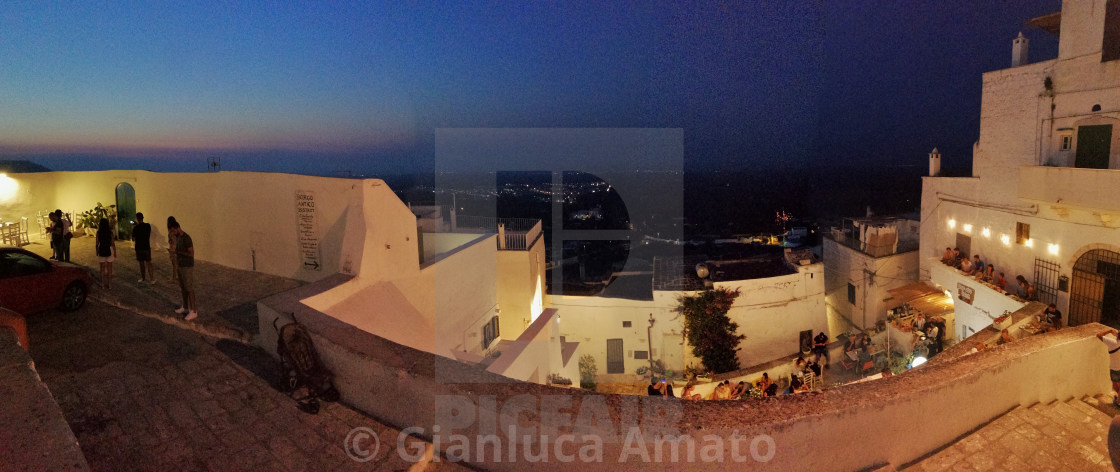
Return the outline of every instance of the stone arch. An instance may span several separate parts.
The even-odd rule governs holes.
[[[1087,245],[1079,254],[1071,265],[1071,282],[1069,295],[1068,324],[1072,326],[1094,322],[1098,322],[1120,327],[1120,250],[1114,246],[1102,244]]]

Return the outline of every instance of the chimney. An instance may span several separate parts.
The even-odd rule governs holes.
[[[940,175],[941,163],[941,154],[935,147],[929,154],[929,176],[936,177]]]
[[[1023,36],[1021,31],[1013,41],[1012,60],[1011,67],[1017,67],[1021,65],[1026,65],[1028,62],[1028,48],[1029,40]]]

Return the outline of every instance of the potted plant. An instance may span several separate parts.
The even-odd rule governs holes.
[[[1004,313],[1003,315],[995,319],[993,323],[993,327],[998,331],[1009,328],[1012,322],[1011,317],[1009,313]]]
[[[77,223],[79,227],[84,228],[84,233],[91,236],[95,235],[101,219],[105,218],[110,221],[110,225],[115,227],[116,217],[115,205],[104,206],[99,201],[96,206],[92,209],[79,214]]]

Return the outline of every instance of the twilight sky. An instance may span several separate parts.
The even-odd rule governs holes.
[[[1,2],[0,20],[0,159],[29,159],[57,170],[136,168],[169,171],[202,171],[207,156],[221,156],[224,169],[292,172],[329,175],[339,171],[371,174],[432,168],[435,129],[466,127],[683,127],[686,169],[759,169],[840,163],[863,165],[925,165],[925,154],[935,145],[943,150],[947,166],[965,165],[978,132],[981,72],[1009,67],[1011,41],[1020,30],[1031,39],[1031,61],[1055,57],[1057,38],[1023,26],[1027,19],[1060,10],[1060,0],[986,1],[858,1],[762,2],[430,2]]]

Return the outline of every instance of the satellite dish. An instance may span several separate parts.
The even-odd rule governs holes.
[[[695,269],[697,276],[702,279],[706,279],[709,275],[709,269],[705,263],[701,262],[701,263],[696,264]]]

